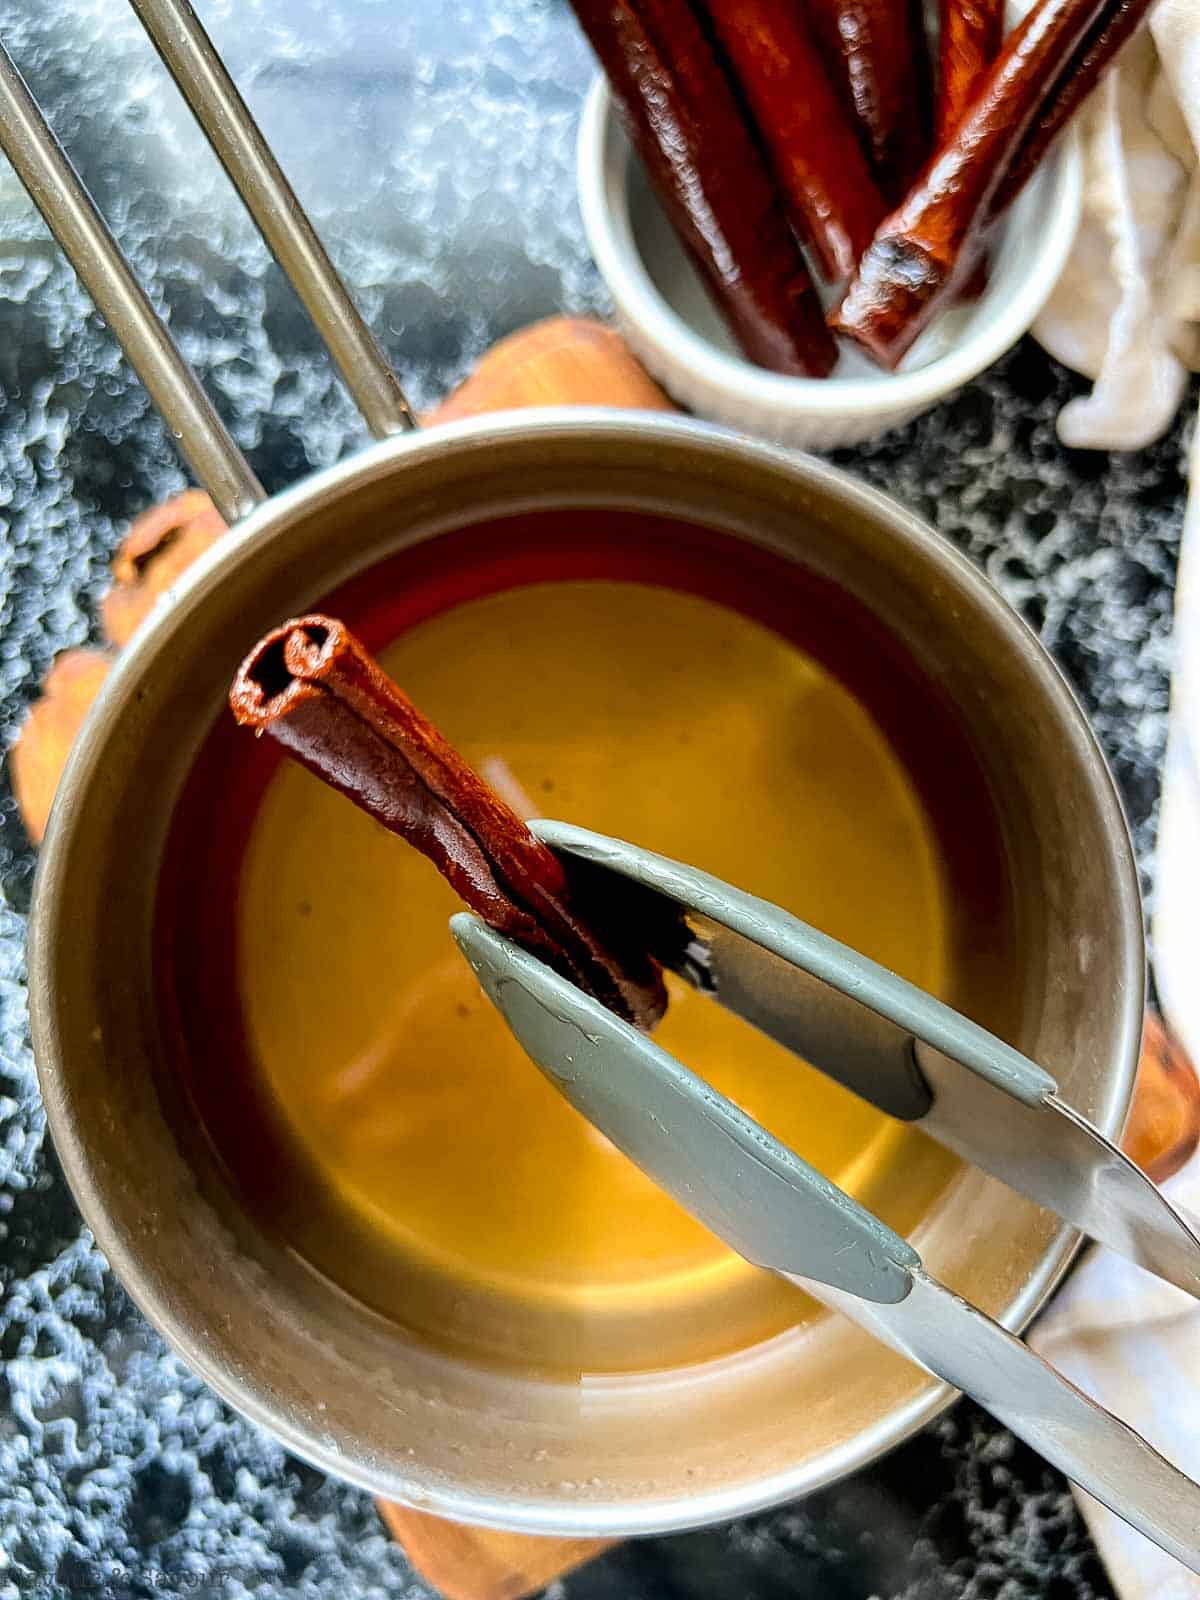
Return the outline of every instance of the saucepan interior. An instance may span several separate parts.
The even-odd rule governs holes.
[[[990,1021],[1056,1074],[1066,1097],[1112,1134],[1120,1128],[1132,1086],[1142,1006],[1142,927],[1128,838],[1106,769],[1076,704],[1036,640],[962,558],[899,508],[827,467],[682,420],[573,410],[486,420],[380,446],[268,503],[204,561],[127,654],[91,717],[65,775],[38,877],[31,963],[36,1052],[53,1135],[83,1212],[127,1287],[156,1326],[217,1391],[307,1459],[381,1494],[477,1523],[547,1532],[630,1533],[695,1525],[808,1491],[867,1462],[937,1411],[948,1391],[853,1328],[826,1318],[729,1361],[644,1375],[575,1380],[495,1370],[425,1346],[311,1271],[259,1225],[200,1144],[181,1136],[170,1102],[177,1044],[153,979],[156,902],[175,811],[243,651],[257,634],[421,542],[500,518],[560,511],[567,541],[572,510],[630,512],[699,524],[798,564],[820,585],[853,598],[863,650],[886,649],[905,661],[910,691],[956,728],[976,760],[979,784],[957,791],[954,764],[928,751],[922,781],[949,804],[988,810],[1002,837],[1009,916],[1004,973]],[[960,1170],[913,1235],[930,1269],[1011,1327],[1023,1326],[1058,1278],[1076,1241],[1069,1229],[976,1171]],[[963,961],[983,966],[996,933],[984,915],[964,933]]]

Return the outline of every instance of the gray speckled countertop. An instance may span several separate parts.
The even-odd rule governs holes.
[[[22,950],[33,866],[4,776],[0,815],[0,1600],[18,1596],[385,1596],[423,1593],[362,1494],[320,1476],[226,1409],[168,1353],[131,1307],[79,1220],[45,1138],[28,1039]],[[201,12],[419,406],[436,399],[500,335],[553,311],[606,308],[573,203],[573,132],[591,63],[563,0],[203,0]],[[1165,725],[1172,584],[1183,495],[1181,435],[1132,458],[1066,453],[1055,439],[1054,414],[1076,383],[1027,342],[984,379],[902,433],[838,459],[930,519],[974,558],[1039,630],[1083,698],[1117,774],[1148,870]],[[365,435],[288,288],[258,241],[121,0],[0,0],[0,30],[235,433],[271,489],[354,448]],[[1085,1600],[1110,1593],[1063,1480],[977,1410],[964,1404],[879,1466],[800,1505],[716,1530],[625,1546],[560,1586],[572,1600],[817,1600]],[[171,441],[6,167],[0,185],[0,658],[5,744],[56,650],[87,639],[112,550],[130,517],[183,482]]]

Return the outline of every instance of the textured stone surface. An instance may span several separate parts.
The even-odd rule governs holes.
[[[79,1221],[46,1142],[29,1050],[22,949],[33,862],[4,787],[0,814],[0,1600],[19,1595],[374,1596],[422,1593],[362,1495],[320,1477],[228,1411],[167,1352],[129,1305]],[[574,120],[591,65],[561,0],[211,0],[200,8],[420,406],[439,396],[492,340],[541,314],[605,306],[572,203]],[[1118,775],[1148,868],[1165,723],[1171,586],[1182,497],[1182,437],[1131,459],[1070,455],[1055,442],[1053,416],[1074,382],[1026,345],[982,381],[900,435],[841,459],[930,518],[977,560],[1041,632],[1080,692]],[[272,488],[355,447],[364,433],[292,297],[231,196],[121,0],[0,0],[0,28],[240,441]],[[858,1600],[1084,1600],[1109,1593],[1061,1478],[966,1405],[877,1468],[800,1506],[711,1532],[629,1545],[562,1586],[573,1600],[653,1596]],[[0,171],[0,689],[5,742],[55,651],[88,638],[108,559],[129,517],[183,482],[169,439],[7,169]]]

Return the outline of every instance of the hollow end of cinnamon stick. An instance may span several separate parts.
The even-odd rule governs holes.
[[[295,621],[283,644],[284,665],[292,676],[305,682],[316,682],[328,671],[337,653],[347,643],[347,630],[340,621],[316,614]]]
[[[344,624],[316,613],[288,620],[269,632],[254,647],[239,667],[229,692],[229,705],[239,724],[261,731],[284,716],[301,700],[308,697],[345,636]]]

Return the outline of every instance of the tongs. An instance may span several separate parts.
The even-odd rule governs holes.
[[[969,1394],[1084,1489],[1194,1571],[1200,1574],[1200,1488],[1116,1417],[1084,1395],[1011,1333],[929,1274],[915,1248],[654,1042],[471,914],[453,917],[452,932],[487,993],[533,1061],[577,1109],[677,1201],[748,1261],[783,1275],[931,1373]],[[1200,1298],[1200,1238],[1191,1222],[1098,1129],[1061,1099],[1053,1077],[1025,1056],[941,1002],[790,914],[690,866],[568,824],[539,822],[531,826],[554,850],[636,884],[660,907],[682,916],[687,935],[671,964],[682,977],[875,1106],[919,1126],[934,1139],[1161,1277]]]

